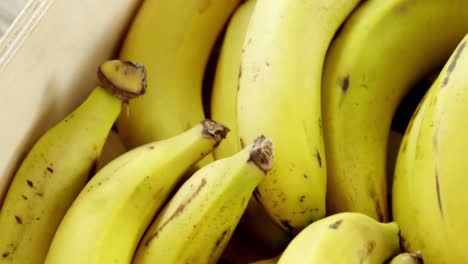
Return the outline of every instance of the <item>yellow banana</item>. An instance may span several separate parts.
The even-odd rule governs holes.
[[[238,129],[240,144],[251,141],[259,134],[265,134],[275,142],[275,164],[269,175],[261,182],[254,195],[274,220],[286,230],[292,233],[296,233],[309,224],[325,215],[326,165],[321,126],[321,90],[322,66],[327,48],[335,32],[359,1],[355,0],[313,0],[309,1],[295,0],[257,0],[246,35],[241,60],[237,108]]]
[[[234,13],[227,26],[226,32],[222,43],[219,57],[216,68],[211,99],[211,117],[219,122],[221,122],[230,128],[230,133],[214,152],[215,159],[226,158],[238,152],[241,148],[237,131],[237,91],[239,83],[239,69],[241,61],[242,47],[251,15],[257,0],[248,0],[240,6]]]
[[[115,61],[107,61],[101,65],[98,72],[101,84],[95,88],[84,102],[64,119],[50,129],[37,141],[19,167],[8,190],[4,203],[0,210],[0,263],[26,263],[31,264],[38,263],[42,264],[54,234],[62,218],[73,201],[90,177],[99,158],[107,136],[121,110],[122,102],[144,93],[145,89],[144,67],[129,62]]]
[[[130,263],[136,248],[145,231],[152,219],[171,193],[183,174],[188,168],[213,150],[226,135],[227,129],[221,125],[209,120],[205,120],[187,131],[171,138],[164,140],[146,144],[128,151],[112,161],[97,173],[82,190],[64,217],[52,241],[45,263],[49,264],[56,263],[85,263],[89,264],[98,263]]]
[[[364,2],[347,20],[330,46],[324,68],[322,100],[328,175],[327,194],[327,213],[353,211],[363,213],[381,221],[389,221],[389,216],[385,170],[387,140],[393,115],[401,99],[415,83],[444,63],[457,44],[468,30],[468,0],[434,0],[418,1],[396,0],[391,1],[377,0]]]
[[[468,165],[465,159],[468,148],[468,141],[464,138],[468,131],[468,127],[465,118],[468,108],[468,37],[467,34],[454,51],[422,102],[421,111],[416,112],[412,118],[419,121],[419,126],[410,126],[405,134],[397,161],[392,197],[393,213],[394,219],[400,224],[403,248],[408,251],[420,250],[424,258],[424,263],[468,263],[468,256],[465,251],[468,243],[468,230],[464,227],[468,218],[463,207],[468,202],[465,187],[468,183],[466,176]]]
[[[337,264],[381,264],[395,255],[399,253],[399,231],[398,224],[394,222],[388,223],[381,223],[366,215],[358,213],[348,212],[329,216],[312,223],[298,234],[287,247],[281,256],[278,262],[280,264],[300,264],[304,263]]]
[[[145,65],[148,73],[148,91],[144,99],[134,100],[130,102],[117,121],[118,130],[125,144],[130,148],[154,141],[168,138],[187,130],[204,119],[201,92],[203,74],[212,48],[220,32],[234,10],[242,0],[144,0],[139,10],[131,25],[120,52],[120,58],[135,61]]]
[[[422,256],[420,252],[411,253],[405,252],[406,253],[401,253],[394,257],[389,263],[390,264],[424,264]]]
[[[256,3],[256,0],[249,0],[243,4],[236,10],[227,27],[226,33],[222,44],[220,56],[216,68],[211,101],[211,115],[213,119],[224,124],[230,128],[230,132],[227,136],[214,152],[215,159],[221,159],[231,156],[241,150],[237,129],[237,91],[239,83],[239,69],[243,43],[251,15]],[[289,235],[273,221],[266,213],[262,206],[252,197],[242,218],[239,224],[241,228],[272,250],[276,250],[285,246],[290,239]]]
[[[202,264],[217,263],[233,233],[242,214],[255,188],[263,177],[271,168],[273,161],[273,146],[270,140],[261,136],[252,144],[243,150],[230,157],[216,161],[202,168],[186,181],[164,208],[147,231],[136,252],[133,263],[137,264],[150,263],[198,263]]]

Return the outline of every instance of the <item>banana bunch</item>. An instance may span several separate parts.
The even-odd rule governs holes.
[[[190,263],[201,264],[230,263],[329,264],[468,263],[465,206],[468,202],[465,186],[468,123],[465,116],[468,112],[468,0],[451,0],[144,0],[131,23],[115,59],[104,62],[98,69],[99,84],[79,107],[39,139],[17,169],[0,210],[0,263],[88,263]]]

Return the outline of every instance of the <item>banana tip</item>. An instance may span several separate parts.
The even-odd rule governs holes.
[[[144,66],[135,62],[118,60],[110,60],[103,63],[98,69],[98,78],[102,87],[116,97],[124,101],[138,97],[142,95],[146,92],[147,84],[147,74]]]
[[[221,124],[209,119],[206,119],[202,121],[203,130],[202,128],[202,134],[208,137],[214,138],[216,141],[218,143],[222,141],[230,130],[229,128]]]
[[[254,163],[262,170],[266,173],[272,168],[273,164],[273,145],[272,140],[262,135],[255,140],[250,150],[250,154],[249,161]]]

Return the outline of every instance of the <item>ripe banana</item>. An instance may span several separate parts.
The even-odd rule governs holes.
[[[390,264],[424,264],[422,256],[420,252],[411,253],[405,252],[406,253],[401,253],[394,257],[389,263]]]
[[[145,72],[143,67],[129,62],[117,61],[107,61],[100,66],[98,73],[101,84],[95,88],[84,102],[64,119],[50,129],[37,141],[21,164],[13,179],[0,212],[0,263],[26,263],[31,264],[38,263],[42,264],[54,234],[62,218],[73,201],[90,177],[99,158],[107,136],[122,107],[122,102],[134,97],[139,96],[145,92]]]
[[[85,263],[89,264],[98,263],[130,263],[138,243],[152,219],[168,197],[183,174],[188,168],[213,150],[226,135],[227,129],[221,125],[209,120],[205,120],[187,131],[174,137],[164,140],[146,144],[128,151],[112,161],[97,173],[82,190],[64,217],[52,241],[45,263]]]
[[[237,130],[237,91],[239,83],[239,69],[241,61],[242,47],[250,18],[257,0],[248,0],[237,8],[227,26],[226,31],[221,47],[219,58],[217,62],[211,97],[211,117],[215,120],[221,122],[230,128],[230,133],[214,152],[215,159],[219,159],[229,157],[240,151],[241,147],[239,142]]]
[[[205,68],[211,49],[224,25],[241,0],[144,0],[139,10],[131,25],[120,52],[120,58],[135,61],[145,65],[148,73],[148,92],[143,99],[130,101],[126,110],[122,112],[117,122],[119,132],[125,144],[130,148],[154,141],[168,138],[183,132],[203,120],[204,116],[201,95],[202,80]]]
[[[335,32],[359,1],[355,0],[338,0],[334,1],[322,0],[303,1],[299,0],[258,0],[249,24],[243,48],[239,73],[239,84],[237,108],[238,128],[240,144],[251,141],[259,134],[265,134],[275,142],[275,164],[268,176],[261,182],[254,194],[257,199],[264,206],[271,217],[286,230],[292,233],[296,233],[309,224],[325,215],[326,165],[321,126],[320,87],[321,89],[322,66],[327,48]]]
[[[230,157],[216,161],[202,168],[184,183],[157,217],[146,233],[136,252],[134,264],[153,263],[216,263],[224,250],[255,188],[263,177],[271,168],[273,161],[273,146],[270,140],[262,136],[245,149]]]
[[[348,212],[344,213],[335,214],[319,220],[311,224],[303,230],[293,239],[279,259],[279,264],[299,264],[303,263],[338,264],[358,264],[362,263],[371,264],[381,264],[388,260],[392,257],[399,253],[399,231],[398,224],[394,222],[388,223],[381,223],[368,216],[358,213]]]
[[[227,136],[214,151],[214,155],[216,159],[222,159],[233,155],[241,150],[237,129],[237,91],[239,83],[239,69],[243,43],[251,15],[256,3],[256,0],[249,0],[243,4],[236,10],[227,27],[226,33],[222,43],[220,55],[216,68],[211,101],[211,114],[212,118],[224,124],[230,128],[230,132]],[[252,197],[239,224],[241,228],[272,250],[277,250],[285,247],[290,240],[288,233],[278,226],[266,213],[264,208]]]
[[[468,183],[466,176],[468,165],[465,158],[468,145],[466,138],[468,127],[465,118],[468,108],[468,35],[466,35],[455,50],[421,103],[420,111],[416,112],[412,118],[416,121],[406,131],[399,154],[396,168],[392,195],[393,199],[393,211],[394,219],[401,225],[401,235],[404,248],[408,251],[420,250],[424,258],[424,263],[468,263],[468,256],[465,251],[468,243],[468,231],[465,226],[468,219],[463,206],[468,203],[468,198],[465,187]]]
[[[393,115],[401,99],[416,82],[444,63],[457,44],[468,30],[468,0],[453,0],[441,1],[437,0],[417,1],[398,0],[390,1],[381,1],[365,1],[347,20],[331,45],[325,63],[323,79],[323,112],[325,143],[327,155],[328,182],[327,187],[327,212],[332,214],[338,212],[353,211],[363,213],[381,221],[389,221],[385,168],[387,140]]]

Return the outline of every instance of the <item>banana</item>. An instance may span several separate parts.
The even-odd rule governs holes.
[[[421,254],[418,250],[417,252],[412,253],[404,252],[406,253],[401,253],[394,257],[389,263],[390,264],[424,264],[423,259]]]
[[[84,102],[71,113],[40,137],[21,164],[13,179],[0,212],[0,263],[26,263],[31,264],[38,263],[42,264],[54,234],[62,218],[73,201],[90,177],[99,158],[104,144],[109,133],[122,108],[122,102],[141,95],[145,92],[145,69],[140,65],[116,60],[104,62],[100,67],[98,73],[101,84],[95,88]]]
[[[274,264],[278,263],[279,259],[281,255],[279,255],[268,259],[260,260],[255,262],[249,263],[252,264]]]
[[[414,1],[400,0],[382,1],[366,1],[348,18],[332,43],[328,52],[324,69],[322,102],[328,177],[327,192],[327,214],[350,211],[363,213],[384,222],[389,220],[389,213],[386,182],[386,158],[387,140],[393,115],[401,99],[416,82],[443,64],[468,30],[468,0],[440,0]]]
[[[132,148],[147,143],[172,137],[190,128],[204,119],[204,115],[201,96],[203,74],[212,48],[218,35],[241,0],[144,0],[123,42],[119,57],[123,59],[139,62],[146,66],[148,75],[148,92],[144,98],[131,101],[118,118],[117,126],[122,139],[128,148]]]
[[[270,216],[284,229],[295,234],[310,223],[325,215],[326,163],[322,136],[321,121],[320,93],[322,73],[322,66],[328,46],[335,32],[359,1],[355,0],[338,0],[334,1],[322,0],[303,1],[299,0],[257,0],[249,25],[243,47],[239,72],[239,85],[237,107],[238,130],[240,143],[252,141],[258,134],[263,134],[271,138],[275,143],[275,166],[260,184],[254,194],[256,199],[263,205]]]
[[[244,3],[236,10],[227,27],[226,33],[224,37],[218,62],[216,68],[211,101],[211,114],[212,118],[224,124],[230,128],[230,132],[227,136],[214,151],[214,155],[216,159],[222,159],[233,155],[241,150],[237,129],[237,91],[239,83],[239,76],[238,76],[243,43],[252,12],[256,4],[256,0],[249,0]],[[291,238],[286,232],[270,219],[261,205],[252,197],[249,202],[244,214],[240,221],[239,226],[269,248],[273,250],[284,248]]]
[[[183,174],[188,168],[213,150],[225,136],[227,132],[227,128],[210,120],[206,120],[187,131],[178,135],[165,140],[149,143],[133,149],[121,155],[112,161],[97,173],[88,183],[80,193],[64,217],[54,237],[45,261],[46,264],[59,263],[85,263],[89,264],[98,263],[130,263],[138,243],[152,219],[168,197]]]
[[[352,212],[346,212],[332,215],[314,222],[300,232],[291,242],[287,247],[277,263],[282,264],[299,264],[303,263],[338,264],[361,264],[381,264],[395,255],[399,253],[399,231],[398,224],[394,222],[388,223],[381,223],[366,215]]]
[[[465,159],[468,148],[468,141],[465,137],[468,132],[468,126],[464,117],[468,109],[468,77],[466,73],[468,69],[468,35],[466,35],[452,54],[436,80],[427,93],[421,104],[420,110],[414,114],[413,119],[418,121],[418,125],[412,125],[406,131],[397,160],[392,196],[393,214],[395,220],[400,224],[403,248],[410,253],[419,249],[424,257],[424,263],[468,263],[468,257],[466,253],[466,246],[468,242],[468,230],[464,227],[468,218],[463,207],[468,202],[465,187],[468,182],[465,177],[468,166]]]
[[[255,188],[263,177],[271,168],[273,161],[273,143],[267,138],[260,135],[250,146],[230,157],[216,161],[202,168],[186,181],[168,203],[148,229],[136,252],[133,264],[153,263],[216,263],[224,250]]]
[[[215,159],[219,159],[229,157],[240,151],[241,147],[239,142],[237,130],[237,91],[239,83],[238,75],[241,61],[242,47],[250,18],[256,3],[256,0],[249,0],[239,6],[234,13],[227,26],[225,35],[222,43],[219,57],[216,68],[211,97],[211,117],[215,120],[221,122],[230,128],[230,133],[214,152]]]

